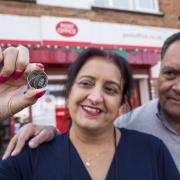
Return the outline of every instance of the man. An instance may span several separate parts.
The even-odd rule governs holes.
[[[131,129],[133,129],[155,135],[164,141],[172,155],[177,166],[180,172],[180,32],[179,32],[169,37],[165,42],[162,48],[161,57],[162,61],[158,84],[159,99],[151,101],[144,105],[123,116],[116,120],[115,125],[119,127],[125,127]],[[40,135],[33,138],[29,143],[30,147],[35,147],[39,144],[43,142],[53,138],[54,136],[53,130],[46,129],[29,124],[29,125],[25,127],[18,135],[13,138],[5,154],[4,158],[8,156],[14,147],[16,146],[13,152],[13,154],[19,153],[26,140],[30,138],[28,137],[35,136],[38,132]],[[46,137],[43,136],[46,135]]]
[[[174,34],[167,39],[164,44],[162,48],[161,57],[162,60],[160,73],[158,83],[158,89],[159,99],[151,101],[127,114],[116,120],[115,125],[119,127],[125,127],[130,129],[134,129],[154,135],[162,139],[170,151],[180,172],[180,32],[175,34]]]

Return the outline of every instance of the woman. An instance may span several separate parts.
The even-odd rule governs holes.
[[[152,136],[137,132],[132,130],[120,129],[114,128],[113,123],[114,119],[118,116],[119,108],[126,103],[130,105],[131,80],[131,73],[129,69],[128,64],[123,58],[113,53],[94,48],[91,48],[84,51],[77,59],[70,70],[68,76],[66,91],[67,104],[70,113],[72,124],[69,133],[57,136],[52,142],[44,144],[34,150],[29,149],[27,145],[20,155],[8,158],[0,163],[0,180],[6,180],[13,179],[32,180],[39,179],[48,180],[52,179],[64,180],[79,179],[86,180],[90,179],[97,180],[116,180],[120,179],[125,180],[130,180],[134,179],[141,180],[179,180],[179,175],[174,163],[168,151],[162,142],[158,139]]]

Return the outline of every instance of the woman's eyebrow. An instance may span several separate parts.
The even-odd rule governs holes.
[[[95,77],[88,75],[83,75],[78,78],[80,79],[87,78],[91,79],[95,79]]]
[[[119,89],[121,89],[121,84],[117,83],[119,82],[111,81],[107,81],[108,84],[112,84],[118,86]]]

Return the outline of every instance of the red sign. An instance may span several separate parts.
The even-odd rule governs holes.
[[[56,29],[57,33],[61,35],[66,37],[70,37],[75,36],[78,32],[78,26],[77,28],[76,24],[73,23],[68,21],[63,21],[61,22],[60,22],[56,25]]]

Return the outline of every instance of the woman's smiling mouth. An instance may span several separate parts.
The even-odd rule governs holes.
[[[85,105],[83,105],[81,106],[84,111],[89,115],[93,116],[97,116],[97,115],[101,114],[102,110],[100,108],[87,106]]]

